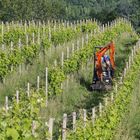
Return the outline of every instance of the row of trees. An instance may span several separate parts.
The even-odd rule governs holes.
[[[73,20],[87,18],[92,18],[94,17],[98,19],[103,22],[106,22],[114,19],[117,17],[125,17],[131,20],[137,28],[140,24],[139,17],[140,19],[140,1],[138,0],[0,0],[0,20],[6,21],[17,20],[24,20],[39,19],[43,20],[52,19],[66,19]]]

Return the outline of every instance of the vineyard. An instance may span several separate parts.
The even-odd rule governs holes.
[[[111,140],[114,138],[116,130],[128,106],[131,101],[132,94],[135,87],[135,84],[139,77],[140,63],[140,46],[139,35],[137,34],[129,21],[125,19],[120,18],[103,25],[98,20],[81,20],[72,22],[68,21],[55,20],[46,22],[42,21],[32,21],[4,23],[0,23],[0,42],[1,46],[0,51],[0,91],[1,95],[0,102],[0,140],[73,140],[100,140],[98,139]],[[113,40],[116,45],[116,55],[115,57],[116,67],[113,91],[92,92],[88,90],[93,76],[93,51],[95,47],[104,45]]]

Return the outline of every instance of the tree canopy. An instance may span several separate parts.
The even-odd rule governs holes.
[[[140,14],[140,1],[138,0],[38,0],[0,0],[0,20],[2,21],[23,20],[30,20],[34,19],[36,20],[41,19],[39,20],[57,19],[61,19],[74,20],[86,18],[96,18],[102,22],[104,23],[108,21],[110,21],[118,17],[123,17],[127,18],[132,21],[136,28],[140,26],[140,20],[139,22]]]

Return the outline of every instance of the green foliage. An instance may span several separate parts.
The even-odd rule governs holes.
[[[131,101],[132,91],[134,87],[135,81],[137,79],[137,75],[140,69],[140,64],[138,63],[140,60],[140,53],[138,53],[135,57],[134,63],[128,73],[130,74],[125,77],[125,78],[122,86],[120,86],[115,100],[111,105],[110,103],[104,111],[103,110],[102,116],[98,117],[95,122],[93,126],[91,120],[88,120],[88,122],[86,128],[83,128],[82,125],[82,121],[79,121],[78,123],[78,127],[76,133],[70,132],[69,135],[68,139],[73,139],[73,138],[82,140],[86,139],[93,140],[103,139],[112,140],[112,139],[114,135],[114,131],[118,125],[123,115],[126,111],[127,110],[127,106],[130,102]]]
[[[9,108],[8,113],[5,113],[5,109],[1,110],[0,111],[0,140],[7,140],[11,139],[15,140],[19,139],[20,140],[24,139],[25,140],[31,140],[36,139],[34,140],[42,139],[42,140],[46,138],[48,136],[47,131],[48,128],[47,127],[44,122],[43,124],[40,118],[39,120],[39,108],[41,108],[45,107],[45,101],[44,103],[45,96],[44,98],[45,93],[41,91],[40,91],[37,93],[36,93],[32,91],[30,95],[30,98],[26,97],[24,92],[21,91],[20,94],[20,100],[19,104],[16,103],[16,99],[14,97],[13,100],[12,104]],[[35,133],[33,137],[32,133],[32,129],[31,131],[33,120],[35,123]]]
[[[120,22],[121,21],[117,22],[116,26],[114,26],[108,29],[101,33],[100,32],[95,34],[92,39],[92,40],[89,41],[88,45],[86,45],[78,51],[71,57],[68,59],[64,61],[64,65],[63,68],[60,69],[56,68],[56,70],[59,74],[59,71],[63,72],[63,75],[66,75],[79,70],[82,65],[82,64],[86,63],[88,59],[92,57],[93,53],[93,50],[95,46],[100,46],[106,44],[111,41],[119,35],[124,32],[132,32],[132,29],[129,23],[126,23],[122,21]],[[54,90],[54,94],[60,93],[58,91],[59,88],[54,88],[58,90]],[[53,83],[55,81],[53,76],[52,79],[50,76],[50,82]],[[60,83],[54,83],[55,87],[60,87]],[[55,77],[56,79],[60,79],[56,76]],[[60,81],[62,81],[61,79]]]
[[[46,37],[41,36],[41,45],[36,45],[32,43],[32,35],[33,33],[36,35],[34,39],[39,39],[36,37],[38,32],[39,27],[35,27],[31,25],[30,27],[27,27],[28,41],[28,46],[24,44],[26,44],[26,40],[25,31],[21,28],[15,28],[11,27],[9,31],[5,32],[3,38],[3,43],[7,45],[9,45],[8,46],[4,52],[0,54],[1,55],[0,66],[1,71],[0,72],[0,78],[2,79],[10,72],[11,66],[14,66],[14,68],[20,64],[24,63],[27,64],[32,64],[34,58],[36,58],[39,54],[40,52],[44,52],[45,55],[47,51],[51,46],[51,44],[58,45],[71,40],[80,35],[82,26],[81,25],[77,25],[76,28],[76,30],[71,27],[66,28],[62,26],[60,26],[60,30],[57,26],[56,31],[52,31],[51,40],[52,41],[49,41],[48,36]],[[98,26],[96,22],[93,22],[89,24],[94,26],[93,27],[85,24],[85,29],[87,26],[88,30],[90,30],[91,31],[97,28]],[[41,25],[40,29],[40,33],[43,34],[45,34],[43,32],[44,30],[46,34],[48,34],[48,26],[44,28]],[[9,47],[12,41],[14,46],[10,52],[9,51]],[[17,48],[18,41],[19,43],[19,38],[21,39],[21,43],[23,43],[20,48],[18,46]],[[8,49],[8,53],[7,50],[7,48]]]

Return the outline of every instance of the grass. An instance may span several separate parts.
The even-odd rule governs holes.
[[[44,111],[42,112],[42,116],[47,119],[49,119],[49,117],[53,117],[59,119],[57,120],[61,120],[63,113],[71,114],[71,112],[76,111],[82,108],[89,109],[99,104],[99,102],[102,102],[104,97],[109,95],[109,93],[104,91],[102,92],[90,92],[89,88],[91,83],[92,83],[93,71],[93,60],[89,60],[87,64],[83,69],[81,68],[78,73],[74,73],[73,77],[75,78],[73,80],[71,76],[69,81],[68,88],[67,86],[67,82],[65,81],[63,87],[64,85],[64,92],[59,96],[54,96],[56,97],[50,99],[48,108]],[[131,48],[135,42],[134,40],[131,40],[131,36],[127,35],[128,34],[123,34],[123,35],[117,38],[115,42],[116,42],[116,52],[118,53],[116,57],[116,77],[117,77],[122,74],[123,69],[126,63],[125,63],[129,56]],[[128,45],[128,39],[129,41],[129,48]],[[120,59],[121,57],[121,61]]]
[[[55,129],[59,125],[62,120],[63,113],[67,113],[70,117],[73,111],[79,112],[79,109],[83,109],[91,110],[91,108],[96,106],[99,105],[100,102],[102,102],[105,96],[109,96],[111,94],[110,93],[105,91],[101,92],[90,92],[89,89],[90,85],[92,81],[93,73],[93,60],[89,60],[91,61],[88,61],[87,65],[82,68],[77,72],[79,73],[74,73],[73,77],[75,78],[70,77],[69,83],[67,88],[67,84],[66,80],[63,86],[65,87],[64,93],[59,96],[57,96],[49,100],[48,108],[44,110],[42,110],[41,115],[46,120],[47,120],[51,117],[55,118],[55,122],[57,122],[54,127]],[[133,45],[136,43],[135,40],[132,39],[130,35],[126,34],[123,34],[115,40],[116,48],[116,53],[117,51],[116,58],[116,70],[115,77],[117,77],[121,75],[124,67],[125,67],[126,61],[127,61]],[[58,130],[54,130],[54,132],[57,140],[57,138]],[[129,41],[129,46],[128,44]]]
[[[136,83],[135,84],[135,88],[133,92],[131,102],[128,107],[128,109],[126,113],[123,117],[122,121],[121,121],[119,126],[117,130],[116,131],[116,135],[114,136],[114,140],[119,140],[117,139],[124,140],[139,140],[140,138],[140,101],[139,103],[140,99],[140,79],[139,81],[140,76],[139,74],[139,77]]]
[[[72,48],[72,44],[76,44],[75,45],[76,48],[77,38],[80,42],[79,46],[81,46],[82,45],[80,40],[82,35],[78,35],[80,36],[71,41],[66,43],[61,46],[54,47],[53,45],[47,52],[44,56],[42,52],[39,57],[34,60],[32,65],[28,65],[22,64],[22,71],[20,75],[19,68],[17,68],[17,70],[12,72],[8,75],[7,75],[5,79],[5,83],[0,83],[0,91],[1,95],[0,102],[1,107],[4,103],[5,97],[6,96],[12,97],[13,94],[15,94],[16,90],[20,88],[24,88],[26,91],[27,86],[27,82],[31,83],[32,87],[36,87],[37,81],[37,76],[40,76],[41,81],[40,82],[41,85],[45,85],[45,79],[44,81],[45,71],[45,67],[47,66],[54,65],[54,61],[57,60],[57,64],[59,63],[60,65],[61,61],[61,57],[62,51],[63,51],[65,55],[64,57],[66,58],[67,47],[69,47],[70,52],[69,56],[73,54],[71,54]]]
[[[55,120],[56,125],[54,128],[59,125],[59,124],[62,119],[63,113],[67,113],[69,115],[74,111],[78,112],[78,110],[82,108],[89,109],[99,104],[103,100],[104,96],[108,96],[110,94],[107,92],[90,92],[89,89],[90,83],[92,82],[93,72],[93,60],[89,60],[91,61],[88,61],[87,65],[80,69],[78,72],[73,74],[73,79],[71,76],[67,87],[67,82],[65,81],[63,86],[65,90],[64,91],[61,95],[50,98],[49,101],[48,107],[45,109],[41,110],[41,117],[46,121],[51,117],[57,118]],[[40,61],[36,60],[33,65],[29,66],[28,65],[28,69],[24,69],[22,75],[18,75],[20,74],[18,72],[14,72],[13,75],[8,76],[6,80],[6,84],[4,85],[0,85],[1,99],[1,104],[4,99],[5,95],[8,95],[12,97],[12,96],[15,92],[15,90],[19,87],[26,88],[27,81],[31,82],[33,86],[36,86],[36,79],[37,75],[39,75],[43,78],[45,74],[45,67],[48,63],[48,61],[53,63],[55,58],[55,56],[52,60],[51,55],[46,56],[51,58],[49,59],[51,60],[44,61],[43,57],[40,57]],[[133,37],[127,34],[122,34],[122,35],[118,37],[115,41],[117,54],[116,55],[116,67],[117,65],[116,73],[116,77],[121,74],[123,69],[125,65],[125,61],[127,60],[134,42],[135,41],[130,39]],[[54,53],[57,57],[63,49],[62,47],[62,50],[59,50],[57,56],[54,51]],[[40,79],[43,86],[44,82],[44,79]],[[58,134],[58,130],[54,131]]]

